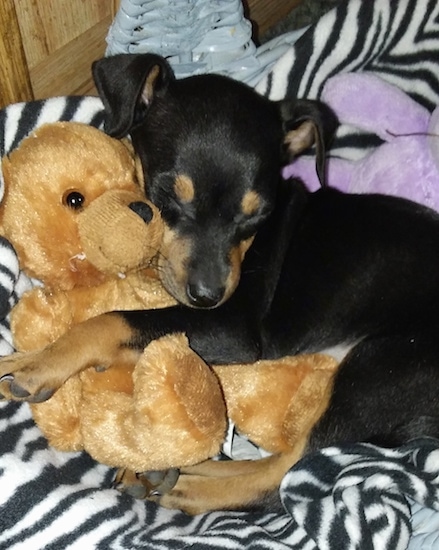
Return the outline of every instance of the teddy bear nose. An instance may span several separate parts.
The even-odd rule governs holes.
[[[129,204],[128,207],[142,218],[145,222],[146,223],[150,223],[153,217],[153,212],[151,207],[147,204],[141,201],[136,201]]]

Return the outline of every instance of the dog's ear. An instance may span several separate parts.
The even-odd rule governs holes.
[[[316,168],[318,177],[321,185],[326,186],[326,176],[325,172],[326,154],[338,126],[338,121],[336,116],[330,108],[322,102],[310,100],[286,100],[278,102],[281,116],[284,126],[284,142],[285,148],[290,158],[296,156],[303,151],[314,145],[316,149]]]
[[[92,66],[92,72],[95,84],[104,105],[107,117],[105,125],[106,132],[113,137],[120,138],[126,136],[133,126],[141,122],[146,113],[148,106],[155,96],[159,96],[165,92],[170,81],[174,78],[174,74],[169,64],[163,57],[152,54],[120,54],[96,60]]]

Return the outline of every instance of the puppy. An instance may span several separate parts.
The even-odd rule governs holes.
[[[287,453],[255,462],[205,463],[183,471],[173,489],[160,496],[160,487],[152,492],[161,504],[194,513],[222,508],[243,508],[265,503],[273,507],[281,477],[306,451],[325,445],[356,441],[398,445],[414,436],[439,436],[437,341],[439,301],[439,215],[403,199],[374,195],[345,195],[325,187],[313,195],[306,192],[299,181],[282,181],[279,176],[283,149],[295,154],[317,141],[318,173],[324,173],[325,144],[336,123],[332,113],[321,104],[304,101],[270,102],[242,84],[220,76],[197,76],[177,81],[165,60],[153,55],[129,55],[101,60],[94,65],[94,77],[108,114],[107,132],[119,137],[129,133],[144,169],[148,196],[159,206],[167,226],[164,252],[158,266],[163,283],[181,304],[164,310],[108,313],[76,326],[49,347],[33,354],[13,355],[0,361],[0,391],[5,398],[39,401],[46,398],[70,376],[93,364],[108,368],[115,360],[136,361],[146,344],[165,333],[186,332],[192,348],[210,363],[250,362],[260,358],[274,358],[297,353],[336,350],[347,354],[335,380],[331,402],[310,434]],[[149,484],[140,477],[128,472],[120,474],[123,485]]]
[[[160,209],[167,227],[159,267],[163,284],[180,303],[194,307],[215,307],[228,300],[238,284],[242,260],[257,230],[273,210],[283,150],[295,155],[312,144],[316,133],[319,137],[319,174],[324,174],[323,162],[325,143],[334,129],[336,119],[324,105],[307,101],[269,102],[242,84],[214,75],[176,80],[168,64],[160,57],[149,55],[124,55],[100,60],[93,65],[94,78],[108,114],[106,129],[111,136],[122,137],[129,133],[143,168],[148,196]]]

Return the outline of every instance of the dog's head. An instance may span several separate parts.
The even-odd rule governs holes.
[[[165,59],[155,55],[121,55],[98,60],[93,66],[94,79],[107,113],[106,131],[112,136],[123,137],[129,133],[143,169],[147,196],[160,208],[166,227],[159,268],[162,281],[169,292],[181,303],[196,307],[214,307],[224,302],[233,292],[239,282],[241,262],[256,232],[272,210],[285,151],[294,156],[316,142],[318,154],[318,172],[323,179],[325,143],[335,126],[335,118],[325,106],[311,101],[271,102],[243,84],[219,75],[203,75],[177,80]]]

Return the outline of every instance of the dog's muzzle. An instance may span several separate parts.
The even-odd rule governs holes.
[[[200,282],[187,283],[186,293],[190,303],[193,307],[204,308],[212,308],[218,305],[222,300],[225,294],[225,290],[224,286],[211,288]]]

